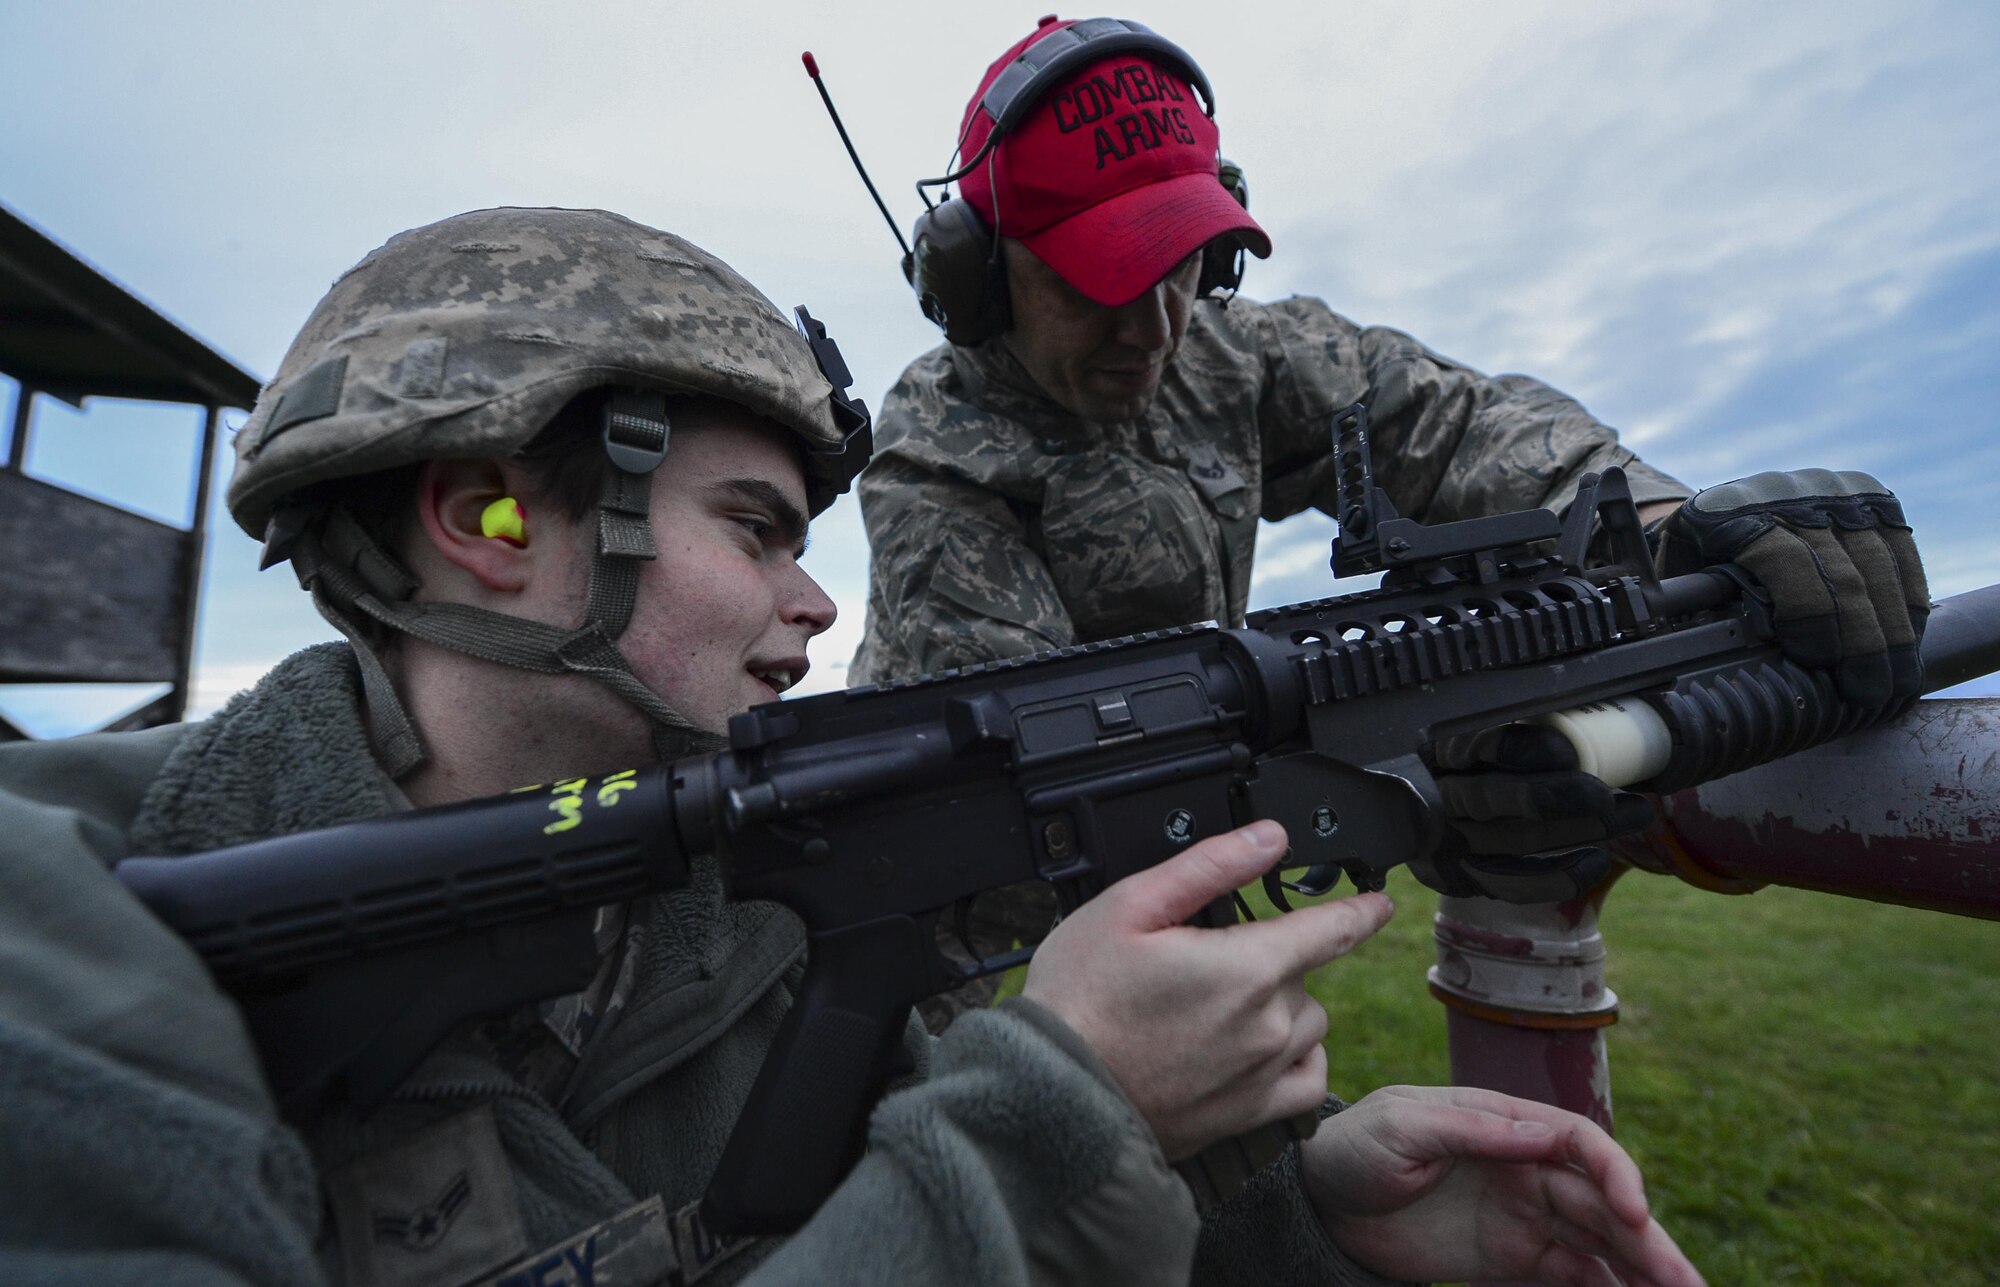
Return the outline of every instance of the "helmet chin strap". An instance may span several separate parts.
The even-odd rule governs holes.
[[[657,753],[665,760],[724,748],[727,738],[693,725],[639,679],[615,643],[629,624],[635,604],[641,562],[657,557],[649,522],[652,473],[666,457],[670,434],[664,393],[618,389],[604,408],[603,442],[611,464],[599,502],[584,623],[570,630],[467,605],[411,603],[418,580],[342,509],[328,506],[304,522],[288,518],[289,554],[300,583],[311,593],[316,607],[352,644],[360,665],[373,745],[390,777],[400,780],[428,758],[424,741],[360,624],[361,618],[464,655],[538,673],[579,675],[600,685],[630,704],[651,724]]]

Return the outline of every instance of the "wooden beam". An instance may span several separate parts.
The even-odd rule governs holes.
[[[37,391],[26,382],[17,384],[17,399],[14,411],[12,427],[4,460],[0,460],[0,467],[10,472],[19,473],[24,469],[33,401]]]

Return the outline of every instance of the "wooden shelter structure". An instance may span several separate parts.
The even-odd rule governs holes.
[[[168,691],[106,727],[131,730],[179,720],[186,710],[213,463],[221,408],[253,406],[260,382],[6,208],[0,206],[0,370],[20,388],[0,459],[0,683],[167,683]],[[45,396],[82,408],[89,397],[116,397],[205,407],[191,527],[179,528],[31,476],[24,469],[36,402]],[[0,741],[28,735],[0,715]]]

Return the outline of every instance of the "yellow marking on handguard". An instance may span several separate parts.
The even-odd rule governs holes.
[[[625,792],[636,788],[636,770],[627,770],[603,779],[596,794],[597,803],[602,807],[610,807],[616,804],[620,796]]]
[[[552,788],[549,803],[550,810],[559,815],[557,820],[546,825],[543,829],[545,835],[554,835],[580,825],[582,808],[581,795],[589,780],[580,778],[571,781],[558,784]]]
[[[550,805],[551,809],[561,815],[557,821],[547,824],[543,829],[544,835],[554,835],[578,826],[581,821],[581,803],[574,797],[551,799]]]

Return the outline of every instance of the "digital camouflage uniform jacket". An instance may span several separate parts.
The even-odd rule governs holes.
[[[797,922],[772,904],[726,902],[710,866],[690,888],[633,906],[642,935],[625,1004],[542,1093],[474,1032],[450,1038],[371,1116],[323,1115],[302,1138],[279,1120],[239,1014],[191,952],[112,878],[107,865],[132,853],[181,853],[373,816],[402,806],[368,749],[352,652],[333,644],[298,653],[211,720],[147,731],[0,746],[0,1280],[6,1283],[447,1287],[470,1283],[630,1287],[659,1281],[662,1264],[712,1264],[717,1248],[668,1216],[698,1199],[790,998],[804,936]],[[977,1017],[934,1045],[913,1028],[910,1053],[929,1073],[887,1096],[871,1117],[869,1153],[813,1220],[788,1240],[763,1240],[715,1265],[705,1283],[803,1284],[1120,1282],[1241,1282],[1377,1284],[1334,1251],[1308,1211],[1290,1155],[1199,1227],[1187,1191],[1105,1069],[1071,1032],[1040,1007],[1017,1005]]]
[[[1489,377],[1433,352],[1398,330],[1357,326],[1314,299],[1297,297],[1277,303],[1202,300],[1147,415],[1127,424],[1088,423],[1051,402],[997,339],[973,350],[943,345],[912,363],[885,400],[876,429],[878,451],[858,484],[871,547],[871,586],[864,634],[848,682],[863,683],[1204,620],[1239,625],[1246,611],[1257,524],[1334,503],[1330,424],[1335,411],[1358,400],[1369,405],[1375,477],[1405,516],[1432,523],[1538,506],[1562,508],[1582,473],[1621,464],[1640,503],[1686,497],[1690,489],[1642,463],[1580,405],[1538,381],[1516,375]]]

